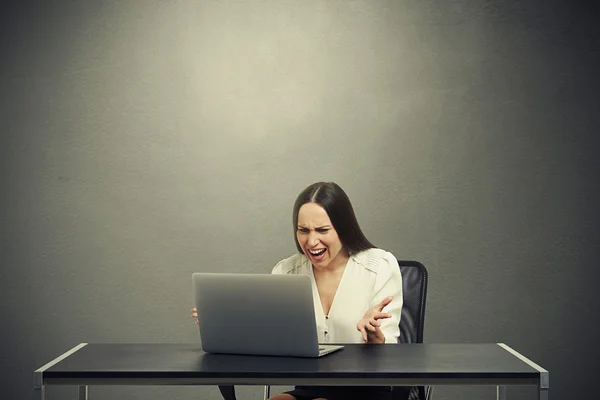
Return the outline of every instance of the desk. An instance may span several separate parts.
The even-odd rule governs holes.
[[[319,359],[208,354],[201,351],[200,344],[90,344],[82,343],[34,372],[34,387],[40,399],[44,400],[46,385],[79,385],[79,400],[87,400],[88,386],[97,385],[322,385],[375,385],[414,386],[445,385],[497,385],[497,399],[505,399],[507,385],[537,385],[540,400],[547,400],[549,387],[548,372],[504,344],[413,344],[379,345],[349,344],[342,350]]]

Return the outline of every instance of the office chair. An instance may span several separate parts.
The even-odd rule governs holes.
[[[416,261],[399,260],[398,262],[403,280],[403,305],[399,327],[400,331],[399,343],[423,343],[424,322],[428,279],[428,274],[424,265]],[[433,387],[414,386],[416,387],[393,387],[393,396],[394,400],[430,400]],[[236,400],[234,386],[228,386],[220,385],[219,388],[224,400]],[[265,386],[264,391],[264,400],[270,398],[270,386]]]
[[[424,323],[428,278],[428,274],[424,265],[420,262],[414,261],[399,260],[398,262],[403,280],[403,305],[399,327],[400,331],[399,343],[405,344],[412,343],[423,343]],[[395,400],[427,400],[431,399],[432,387],[416,386],[414,387],[394,387],[393,391]]]

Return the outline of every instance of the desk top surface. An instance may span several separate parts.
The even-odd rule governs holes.
[[[307,358],[208,354],[203,352],[199,344],[87,344],[44,371],[44,376],[50,378],[99,378],[108,377],[115,378],[140,377],[155,378],[182,377],[229,377],[233,374],[250,378],[271,377],[299,378],[304,377],[362,377],[375,376],[379,377],[442,378],[460,377],[477,379],[482,377],[528,379],[539,377],[539,371],[497,344],[423,344],[371,345],[357,344],[345,345],[344,349],[320,358]]]

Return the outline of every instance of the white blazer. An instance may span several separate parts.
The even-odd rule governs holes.
[[[317,288],[312,265],[307,257],[303,254],[296,254],[279,262],[273,269],[272,274],[299,274],[308,275],[311,279],[313,291],[313,299],[319,343],[363,343],[361,333],[355,328],[358,322],[370,308],[379,303],[388,296],[394,296],[393,301],[384,308],[384,312],[391,313],[393,317],[380,320],[386,343],[397,343],[399,335],[399,325],[403,301],[402,286],[402,279],[397,260],[392,254],[383,250],[374,248],[351,255],[344,271],[332,304],[329,315],[324,314]]]

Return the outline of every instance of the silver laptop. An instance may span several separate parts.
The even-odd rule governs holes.
[[[216,273],[193,273],[193,279],[202,349],[206,352],[212,353],[310,357],[319,357],[343,348],[343,346],[319,345],[318,341],[310,277],[301,275],[234,274]]]

